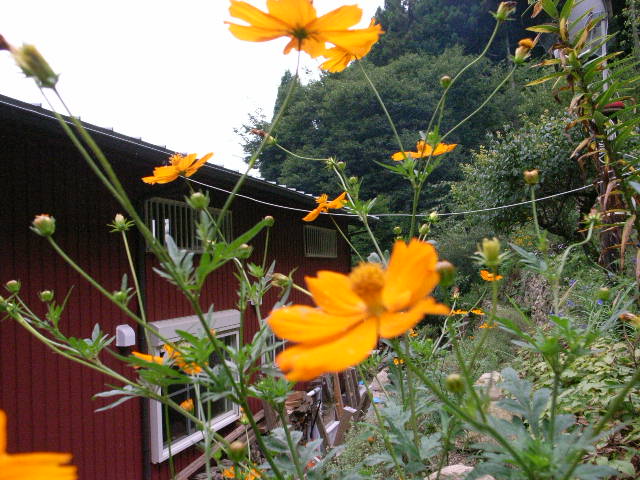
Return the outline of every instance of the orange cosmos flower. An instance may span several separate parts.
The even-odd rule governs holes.
[[[197,154],[190,154],[185,157],[179,154],[175,154],[169,158],[169,165],[154,168],[152,176],[142,178],[143,182],[150,184],[162,184],[171,182],[175,180],[180,176],[190,177],[192,175],[213,156],[213,153],[209,153],[200,159],[197,159]]]
[[[485,322],[478,327],[478,328],[483,329],[490,329],[495,328],[495,326],[494,324],[490,325],[486,322]]]
[[[404,360],[398,357],[394,357],[393,360],[394,365],[398,366],[404,364],[405,362]]]
[[[230,15],[244,21],[250,25],[239,25],[228,22],[231,33],[241,40],[260,42],[283,37],[290,37],[290,42],[285,46],[284,53],[289,53],[293,48],[304,51],[314,58],[325,54],[327,41],[359,58],[365,55],[382,32],[379,28],[349,29],[360,21],[363,11],[355,5],[343,6],[318,18],[312,0],[267,0],[267,13],[243,1],[231,0]]]
[[[502,279],[504,277],[501,275],[493,274],[486,270],[481,270],[480,273],[481,278],[485,281],[490,282],[498,281]]]
[[[364,43],[360,49],[357,48],[347,49],[337,46],[326,50],[323,56],[328,59],[319,67],[333,73],[343,71],[353,59],[360,59],[367,55],[373,45],[377,40],[380,34],[384,33],[380,25],[375,23],[375,19],[372,19],[369,28],[360,30],[363,35],[368,34],[370,38]]]
[[[261,478],[261,475],[259,470],[253,468],[245,472],[240,472],[236,475],[233,465],[222,472],[222,476],[225,478],[235,479],[254,480]]]
[[[276,362],[289,380],[296,381],[310,380],[326,372],[338,372],[365,359],[376,344],[379,337],[392,338],[400,335],[416,325],[426,314],[448,315],[449,307],[438,303],[428,295],[439,282],[439,275],[436,270],[438,257],[434,247],[428,243],[413,239],[408,245],[400,240],[395,243],[387,270],[377,263],[361,263],[348,275],[327,271],[319,271],[317,277],[305,277],[306,283],[318,308],[301,305],[288,306],[272,312],[268,321],[274,334],[297,344],[277,355]]]
[[[72,465],[67,465],[71,459],[71,454],[65,453],[59,453],[37,452],[30,453],[10,454],[6,452],[7,444],[7,436],[6,431],[7,419],[4,411],[0,409],[0,479],[57,480],[74,480],[78,479],[76,467]]]
[[[447,144],[439,143],[434,150],[431,146],[421,139],[416,145],[416,152],[398,152],[392,155],[392,159],[396,161],[403,161],[407,157],[418,159],[428,157],[441,155],[450,152],[456,148],[457,144]]]
[[[325,213],[330,209],[339,209],[344,207],[348,201],[346,198],[346,192],[344,192],[334,199],[335,200],[328,201],[328,197],[325,193],[315,199],[318,205],[315,209],[309,212],[302,220],[308,222],[316,220],[321,213]]]
[[[136,357],[149,363],[154,363],[162,365],[164,363],[163,358],[164,357],[159,356],[155,356],[148,354],[141,353],[136,351],[131,351],[132,355]]]
[[[189,398],[180,403],[180,407],[189,412],[193,411],[195,407],[194,402],[192,398]]]
[[[176,366],[177,366],[187,374],[190,375],[194,375],[202,372],[202,368],[197,364],[192,362],[188,363],[186,362],[180,353],[167,344],[166,343],[163,347],[170,359],[174,360]]]
[[[485,315],[485,313],[482,309],[476,308],[470,311],[471,313],[482,316],[483,315]]]
[[[455,309],[457,310],[453,310],[449,313],[452,315],[466,315],[470,312],[469,311],[460,309]]]

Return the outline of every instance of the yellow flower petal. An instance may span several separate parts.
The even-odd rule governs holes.
[[[329,314],[336,315],[362,315],[366,310],[366,305],[362,299],[351,290],[351,282],[348,276],[336,272],[326,271],[319,271],[316,277],[305,277],[305,281],[309,290],[312,295],[316,305]]]
[[[269,14],[290,26],[296,28],[305,27],[316,19],[317,16],[316,11],[311,1],[307,0],[267,0],[267,7]]]
[[[388,312],[382,314],[380,318],[379,335],[384,338],[392,338],[402,334],[419,323],[426,314],[443,315],[449,314],[450,310],[447,306],[436,302],[433,298],[429,297],[414,304],[408,311],[399,313]]]
[[[439,275],[435,269],[438,258],[435,249],[431,244],[414,239],[407,245],[402,240],[395,243],[385,276],[385,286],[382,293],[383,302],[386,308],[391,311],[399,311],[421,299],[434,289],[439,281]]]
[[[246,22],[254,28],[260,29],[264,31],[280,32],[285,32],[291,27],[285,21],[270,14],[266,13],[255,7],[243,1],[231,0],[231,4],[229,10],[230,15]],[[285,34],[282,33],[278,36]]]
[[[333,341],[311,346],[301,344],[289,348],[276,357],[276,363],[285,373],[288,380],[295,381],[303,381],[310,380],[324,373],[341,371],[350,366],[357,364],[367,357],[376,344],[377,336],[377,321],[376,317],[370,317],[353,328],[345,334]]]
[[[346,5],[331,11],[315,19],[307,25],[310,31],[320,31],[330,33],[335,33],[338,31],[343,31],[355,25],[361,20],[362,14],[362,9],[355,5]]]
[[[298,343],[317,344],[329,341],[333,338],[346,332],[364,319],[365,315],[361,313],[353,316],[332,316],[319,309],[301,305],[295,305],[275,310],[268,318],[269,325],[276,336]]]

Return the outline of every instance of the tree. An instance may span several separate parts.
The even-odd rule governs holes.
[[[297,88],[276,132],[277,142],[299,155],[324,158],[331,156],[346,162],[348,174],[364,178],[363,195],[369,198],[381,193],[387,194],[389,208],[394,211],[408,211],[410,203],[410,191],[404,180],[380,167],[376,162],[391,163],[390,156],[399,149],[381,108],[357,65],[338,75],[325,75],[319,80]],[[471,60],[459,47],[448,50],[441,55],[407,54],[380,68],[365,62],[364,67],[379,90],[402,138],[405,150],[414,149],[419,130],[424,130],[442,92],[439,80],[443,74],[453,75]],[[516,119],[512,90],[507,89],[495,97],[483,111],[453,133],[449,141],[461,144],[432,175],[431,185],[440,185],[440,191],[434,195],[433,188],[424,193],[422,208],[435,207],[446,191],[441,182],[457,178],[457,165],[484,137],[485,131]],[[287,154],[275,147],[269,147],[259,158],[258,167],[265,178],[313,193],[337,193],[339,188],[332,173],[325,168],[322,162],[304,161]],[[444,117],[443,131],[453,126],[471,112],[495,87],[503,77],[505,69],[485,59],[473,66],[450,93]],[[249,156],[255,147],[255,141],[245,136],[245,148]],[[262,120],[244,127],[246,133],[252,128],[266,128]]]

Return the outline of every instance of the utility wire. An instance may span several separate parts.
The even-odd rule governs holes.
[[[435,212],[440,217],[450,216],[472,214],[511,208],[532,203],[532,200],[519,202],[500,206],[481,209],[458,212],[440,213]],[[256,203],[286,210],[308,213],[309,210],[281,205],[264,201],[242,194],[236,194],[236,196],[252,201]],[[562,192],[542,197],[535,200],[537,202],[573,193],[595,187],[591,184]],[[214,186],[189,178],[184,178],[193,183],[215,190],[230,194],[231,192],[222,188]],[[381,213],[369,216],[373,218],[388,217],[410,217],[412,214],[404,213]],[[354,214],[336,213],[327,213],[323,212],[322,215],[326,215],[348,217],[358,217]]]

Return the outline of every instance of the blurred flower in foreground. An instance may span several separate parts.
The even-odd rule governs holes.
[[[330,209],[338,209],[342,208],[346,205],[347,201],[346,196],[346,192],[344,192],[334,199],[335,200],[328,201],[328,197],[325,193],[315,199],[318,205],[315,209],[309,212],[302,220],[308,222],[316,220],[321,213],[325,213]]]
[[[452,151],[456,148],[457,144],[449,144],[439,143],[434,150],[429,144],[422,140],[417,142],[415,152],[397,152],[391,156],[394,161],[402,161],[409,157],[416,159],[434,156],[438,156]]]
[[[244,21],[250,25],[240,25],[228,22],[231,33],[241,40],[260,42],[285,37],[291,38],[284,50],[285,55],[293,49],[307,52],[313,59],[324,54],[329,57],[334,72],[344,69],[348,63],[337,59],[344,52],[354,58],[362,58],[377,40],[382,31],[379,26],[373,25],[367,28],[348,30],[360,21],[363,11],[355,5],[342,6],[319,17],[318,16],[311,0],[267,0],[267,13],[243,1],[231,0],[230,15]],[[326,43],[334,44],[338,51],[327,51]]]
[[[480,270],[480,275],[483,280],[488,282],[492,282],[501,280],[504,277],[501,275],[491,273],[487,270]]]
[[[180,403],[180,407],[189,412],[192,412],[195,408],[193,398],[189,398]]]
[[[10,454],[6,452],[7,444],[7,436],[6,432],[7,418],[4,411],[0,409],[0,479],[57,480],[74,480],[78,478],[77,475],[76,467],[72,465],[67,465],[71,459],[71,454],[65,453],[57,453],[41,452]]]
[[[386,272],[379,263],[361,263],[348,275],[327,271],[319,271],[317,277],[306,277],[307,286],[318,308],[301,305],[288,306],[272,312],[268,321],[275,335],[296,344],[278,355],[275,362],[286,374],[287,379],[294,381],[309,380],[327,372],[337,372],[360,362],[369,355],[379,337],[390,338],[397,337],[416,325],[427,314],[447,315],[450,309],[428,295],[439,282],[439,276],[435,268],[438,258],[434,247],[428,243],[414,239],[408,244],[398,240],[395,244]]]
[[[323,56],[328,59],[319,66],[323,69],[333,73],[343,71],[353,59],[360,59],[367,55],[380,34],[384,33],[381,28],[381,26],[375,23],[375,19],[372,19],[368,30],[372,36],[369,42],[367,42],[360,50],[354,49],[349,50],[338,46],[326,50]]]
[[[150,184],[162,184],[172,182],[181,176],[190,177],[212,157],[214,153],[209,153],[200,159],[197,159],[197,154],[190,154],[185,157],[179,154],[172,155],[169,160],[171,164],[164,166],[156,167],[153,171],[153,175],[142,178],[143,182]]]

